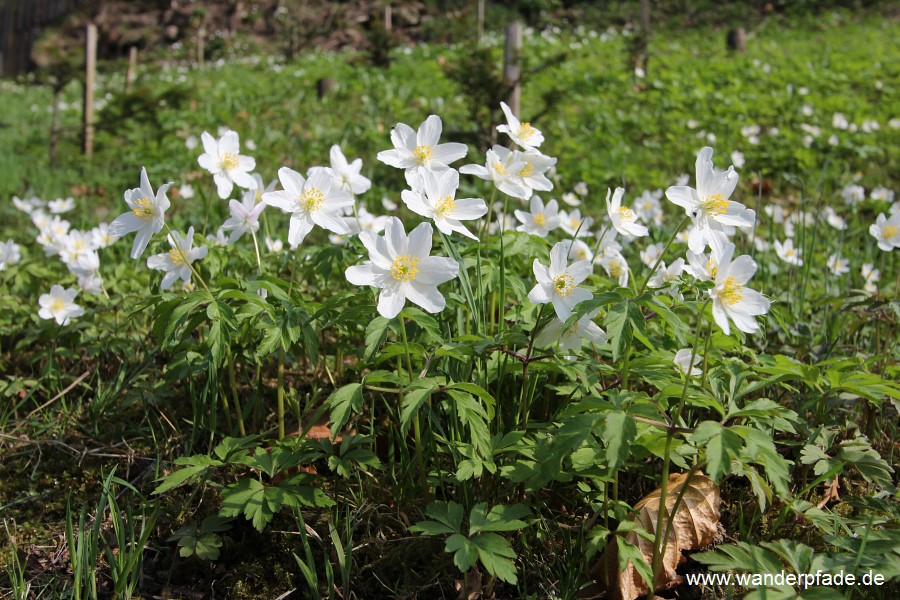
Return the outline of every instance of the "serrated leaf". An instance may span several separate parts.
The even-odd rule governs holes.
[[[332,393],[327,400],[326,404],[331,410],[330,419],[332,424],[331,428],[332,436],[336,436],[339,431],[349,419],[351,411],[359,412],[362,408],[362,385],[358,383],[352,383],[339,388]]]
[[[368,362],[372,359],[387,337],[390,327],[391,320],[381,316],[377,316],[366,326],[365,337],[365,344],[364,361]]]
[[[477,548],[478,558],[489,574],[501,580],[514,585],[518,582],[514,560],[516,554],[506,539],[494,533],[483,533],[474,536],[468,541]]]
[[[626,300],[612,306],[607,313],[604,323],[610,345],[612,349],[612,358],[616,362],[631,342],[632,336],[631,320],[629,317],[629,307],[630,303]]]
[[[625,464],[630,454],[630,449],[636,437],[637,431],[635,422],[630,416],[621,411],[614,411],[606,415],[603,433],[603,441],[607,444],[606,457],[610,470],[614,471]]]

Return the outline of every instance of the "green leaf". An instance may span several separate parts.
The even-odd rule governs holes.
[[[478,548],[464,536],[456,532],[448,538],[445,544],[445,552],[454,553],[454,563],[461,572],[468,572],[478,559]]]
[[[469,542],[477,548],[478,558],[490,575],[495,576],[501,580],[514,585],[518,582],[514,560],[516,554],[506,539],[494,533],[483,533],[470,538]]]
[[[387,337],[390,327],[391,320],[381,316],[377,316],[367,325],[365,335],[365,346],[364,361],[368,362],[372,359]]]
[[[742,447],[741,438],[734,432],[713,421],[704,421],[698,425],[694,432],[693,437],[698,446],[705,448],[707,465],[707,473],[713,481],[717,482],[731,471],[731,459],[739,455]]]
[[[346,423],[349,419],[351,411],[358,412],[362,410],[362,385],[358,383],[350,383],[334,391],[327,400],[326,405],[332,410],[330,415],[332,436],[334,437]]]
[[[604,322],[607,334],[612,350],[612,355],[613,361],[617,361],[630,343],[632,338],[632,332],[631,321],[629,317],[629,308],[630,302],[626,300],[614,305],[609,309]]]
[[[222,545],[222,540],[220,536],[215,533],[207,533],[197,537],[193,535],[189,535],[184,537],[179,540],[179,555],[183,557],[187,557],[195,555],[202,560],[217,560],[220,553],[219,549]]]
[[[529,525],[519,519],[530,514],[528,507],[522,504],[510,505],[501,505],[493,507],[487,514],[487,503],[478,503],[472,510],[470,514],[470,535],[481,532],[498,531],[512,531],[522,529]]]
[[[453,501],[446,502],[438,501],[432,501],[426,508],[426,514],[437,521],[447,526],[453,531],[460,532],[464,511],[461,505]]]
[[[250,478],[244,478],[222,490],[222,506],[218,514],[225,517],[233,517],[243,513],[246,518],[251,521],[255,528],[261,532],[281,507],[284,502],[284,491],[277,487],[266,487],[256,479]]]
[[[624,465],[630,454],[630,448],[636,437],[637,430],[634,420],[628,415],[621,411],[614,411],[606,415],[602,439],[607,444],[606,457],[610,471],[614,471]]]
[[[408,431],[414,417],[425,402],[431,395],[436,386],[433,382],[430,386],[414,388],[404,396],[401,405],[401,432],[404,436]]]
[[[212,466],[220,466],[224,463],[210,459],[202,464],[197,464],[175,471],[167,476],[160,478],[160,484],[153,492],[153,494],[161,494],[181,485],[189,480],[202,474]]]

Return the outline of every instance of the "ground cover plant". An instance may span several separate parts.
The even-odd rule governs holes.
[[[287,62],[267,56],[228,57],[199,69],[187,63],[147,64],[127,95],[117,64],[101,76],[96,156],[87,161],[77,151],[78,85],[62,89],[56,165],[47,155],[52,89],[2,82],[0,141],[0,365],[0,508],[4,522],[0,589],[14,597],[634,598],[651,592],[669,597],[892,598],[900,591],[900,537],[896,483],[900,261],[898,50],[892,20],[834,12],[812,21],[762,22],[744,55],[727,53],[721,32],[707,28],[652,37],[646,70],[629,67],[630,29],[528,31],[520,115],[492,95],[502,59],[501,37],[489,34],[480,47],[427,45],[395,49],[386,68],[371,68],[356,53],[311,53]],[[822,575],[803,583],[687,579],[699,573],[756,574],[781,572]],[[334,92],[319,99],[315,83],[324,76],[338,81]],[[871,576],[863,585],[833,579],[838,572]]]

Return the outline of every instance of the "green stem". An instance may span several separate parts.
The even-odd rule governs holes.
[[[528,418],[528,399],[527,395],[528,369],[536,337],[540,327],[540,321],[544,311],[546,304],[541,304],[538,315],[535,321],[535,325],[530,336],[529,343],[523,363],[522,381],[520,397],[519,401],[521,413],[519,418],[523,428],[527,426]]]
[[[285,414],[284,405],[284,362],[285,356],[284,347],[279,347],[279,360],[277,368],[277,380],[278,384],[277,395],[278,433],[279,439],[283,439],[285,435],[284,414]]]
[[[420,481],[424,489],[427,483],[427,476],[424,461],[424,449],[421,438],[421,429],[419,415],[417,410],[413,416],[413,424],[417,460],[419,471]],[[407,366],[409,385],[413,382],[414,377],[409,349],[407,333],[405,325],[405,320],[402,315],[398,317],[400,321],[402,339]]]
[[[182,259],[184,264],[188,266],[192,273],[197,279],[206,292],[209,294],[211,299],[215,302],[215,299],[205,281],[200,275],[199,273],[188,259],[180,245],[177,242],[172,244],[175,248]],[[171,229],[168,224],[164,222],[163,224],[172,242],[175,242],[175,237]]]
[[[662,559],[667,541],[664,530],[663,523],[666,518],[666,502],[672,445],[676,431],[674,427],[667,431],[663,459],[663,468],[661,476],[659,507],[655,531],[653,560],[652,564],[653,582],[656,581],[662,567]],[[700,339],[700,330],[699,327],[687,366],[681,397],[671,420],[673,426],[678,427],[681,415],[685,405],[688,387],[691,379],[690,373]],[[699,319],[702,324],[706,307],[711,300],[707,299],[701,307],[699,313]],[[711,323],[707,328],[707,338],[711,333]]]
[[[229,345],[227,348],[227,362],[229,379],[232,395],[234,401],[240,435],[245,438],[246,432],[236,380],[233,354]]]
[[[643,282],[637,294],[638,297],[644,292],[651,278],[655,274],[665,255],[681,230],[690,218],[689,216],[685,216],[679,224],[668,241],[667,242],[650,271]]]

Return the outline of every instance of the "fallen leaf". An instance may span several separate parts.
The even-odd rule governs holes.
[[[821,502],[817,506],[817,508],[821,509],[832,500],[840,501],[839,488],[839,479],[836,475],[830,483],[825,483],[826,488]]]
[[[706,476],[698,472],[693,475],[688,483],[688,474],[674,474],[669,477],[662,528],[668,526],[669,516],[682,489],[684,489],[683,497],[675,514],[662,560],[660,572],[654,583],[655,591],[671,587],[678,583],[676,568],[683,559],[682,551],[697,550],[711,544],[716,537],[720,514],[720,496],[718,486]],[[614,536],[591,571],[591,575],[607,588],[610,600],[633,600],[648,593],[648,587],[631,560],[623,571],[618,570],[618,541]],[[661,489],[657,488],[634,506],[634,522],[655,537],[660,505]],[[631,532],[623,540],[637,547],[647,564],[652,566],[654,543]]]

